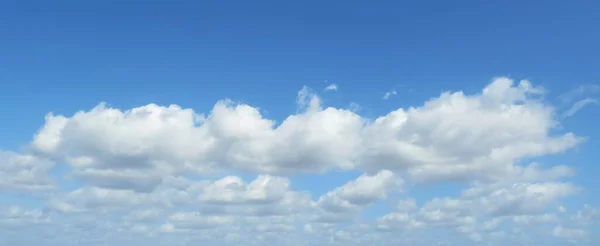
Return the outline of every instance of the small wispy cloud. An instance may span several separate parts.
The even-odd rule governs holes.
[[[598,100],[591,98],[587,98],[580,100],[575,103],[564,113],[564,117],[568,117],[572,116],[580,110],[586,106],[592,104],[596,104],[596,105],[600,104],[600,103]]]
[[[600,93],[600,85],[592,84],[589,84],[585,85],[580,85],[580,86],[569,91],[559,96],[559,99],[564,103],[568,103],[574,101],[575,99],[579,97],[579,98],[585,95]]]
[[[363,108],[360,105],[354,102],[351,102],[349,106],[349,110],[356,113],[357,112],[358,112]]]
[[[390,91],[389,91],[385,93],[384,94],[382,98],[383,100],[387,100],[391,97],[397,95],[397,93],[395,89]]]
[[[338,86],[334,83],[331,84],[326,87],[325,87],[324,91],[336,91],[338,90]]]
[[[597,96],[600,92],[600,85],[594,84],[584,84],[562,94],[557,98],[564,104],[572,104],[563,114],[563,118],[571,117],[572,116],[585,107],[589,105],[600,105],[600,100],[597,99]]]

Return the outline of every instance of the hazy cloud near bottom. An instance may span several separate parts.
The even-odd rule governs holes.
[[[12,245],[124,245],[130,243],[144,243],[150,245],[195,245],[206,242],[211,245],[395,245],[403,243],[418,245],[563,245],[571,243],[591,245],[598,240],[596,226],[600,216],[600,210],[588,205],[569,209],[562,203],[586,188],[572,184],[577,175],[570,165],[549,166],[543,163],[521,163],[527,159],[562,153],[584,143],[585,138],[562,128],[557,135],[561,113],[543,99],[545,90],[526,81],[515,82],[507,78],[496,78],[478,94],[466,95],[461,92],[447,92],[414,107],[392,111],[375,119],[365,118],[352,110],[325,107],[316,92],[305,87],[297,94],[298,113],[289,116],[279,123],[263,117],[257,108],[225,100],[217,102],[211,112],[205,115],[176,105],[162,106],[151,104],[126,110],[112,108],[105,104],[67,116],[49,114],[24,153],[0,152],[0,191],[7,195],[24,194],[44,202],[41,207],[31,202],[0,202],[0,242]],[[364,174],[322,195],[310,191],[294,189],[289,176],[295,174],[332,175],[343,170],[359,170]],[[421,185],[442,184],[458,182],[466,186],[459,194],[439,194],[433,199],[417,202],[410,189]],[[394,206],[382,216],[363,215],[364,209],[382,200]],[[255,174],[253,181],[229,174],[241,172]],[[69,170],[65,176],[56,176],[55,167]],[[68,189],[67,182],[79,184]]]

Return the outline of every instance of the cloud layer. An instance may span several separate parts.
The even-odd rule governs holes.
[[[92,109],[65,116],[50,113],[23,153],[0,151],[0,191],[9,194],[23,194],[42,200],[42,207],[26,208],[28,204],[13,204],[0,211],[0,227],[7,229],[2,232],[21,245],[34,244],[26,235],[40,232],[40,239],[55,245],[88,244],[95,245],[132,243],[195,245],[205,243],[213,245],[395,245],[399,243],[430,245],[445,242],[454,245],[489,243],[488,245],[527,244],[541,235],[551,243],[564,242],[589,243],[596,239],[590,230],[600,217],[597,209],[587,205],[576,212],[558,208],[564,199],[585,189],[568,181],[576,172],[568,166],[548,166],[530,160],[567,151],[583,143],[586,139],[560,127],[559,114],[544,98],[544,89],[525,81],[515,82],[507,78],[496,78],[477,94],[467,95],[462,92],[446,92],[417,106],[398,109],[376,118],[367,118],[354,111],[323,106],[320,96],[305,86],[297,95],[298,112],[279,121],[264,117],[258,108],[225,100],[217,102],[209,113],[205,114],[175,105],[162,106],[154,104],[123,110],[102,103]],[[323,194],[295,189],[292,181],[298,175],[332,175],[348,171],[364,173]],[[449,182],[464,187],[458,194],[439,194],[431,199],[417,202],[411,188],[443,185]],[[364,211],[383,201],[394,206],[380,216],[366,216]],[[50,175],[57,167],[68,170],[65,175]],[[434,238],[440,230],[450,233],[447,239]],[[72,187],[64,187],[65,180],[77,184]],[[15,231],[25,225],[26,231]]]

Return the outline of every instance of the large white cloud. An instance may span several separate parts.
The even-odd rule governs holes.
[[[27,147],[27,153],[0,152],[0,188],[5,191],[55,190],[44,201],[43,210],[6,210],[0,218],[7,228],[20,216],[20,224],[46,224],[42,231],[69,234],[74,240],[51,239],[64,245],[83,243],[94,244],[135,242],[139,243],[190,244],[219,242],[223,245],[350,245],[377,245],[382,242],[428,245],[440,243],[427,232],[449,230],[458,233],[453,243],[489,240],[508,243],[524,242],[537,235],[552,236],[579,243],[589,238],[588,228],[598,222],[598,211],[589,205],[575,215],[557,212],[563,198],[575,194],[582,189],[566,180],[576,172],[566,165],[546,166],[542,163],[522,164],[530,158],[560,153],[581,144],[586,139],[560,128],[559,114],[544,98],[544,89],[525,81],[517,83],[507,78],[496,78],[478,93],[467,95],[462,92],[446,92],[419,105],[398,109],[376,118],[368,118],[350,110],[325,107],[316,92],[306,87],[299,90],[296,100],[299,111],[280,120],[264,118],[259,108],[226,100],[218,101],[207,115],[175,105],[162,106],[154,104],[122,110],[103,103],[90,110],[83,110],[71,115],[47,115],[44,123]],[[323,194],[294,189],[292,182],[297,174],[322,175],[330,171],[357,171],[363,174]],[[456,182],[465,187],[456,197],[443,193],[425,202],[411,198],[410,187],[422,185],[443,185],[447,182]],[[365,209],[381,200],[396,201],[395,209],[377,219],[362,216]],[[49,174],[57,162],[77,186],[73,188],[58,187]],[[546,224],[546,231],[537,231],[527,227],[532,224]]]
[[[44,125],[32,142],[32,148],[38,152],[67,161],[75,170],[75,175],[86,182],[103,187],[135,187],[148,189],[160,183],[161,175],[188,172],[206,173],[211,171],[244,170],[260,173],[287,174],[301,172],[321,172],[331,169],[356,169],[375,170],[379,169],[402,170],[409,168],[414,179],[420,181],[454,179],[490,179],[505,175],[512,162],[521,158],[561,152],[580,143],[582,139],[570,133],[554,136],[549,133],[558,124],[554,119],[554,110],[537,98],[543,91],[524,80],[515,86],[510,79],[499,78],[475,95],[465,95],[461,92],[447,92],[419,107],[397,110],[372,121],[348,110],[321,107],[319,97],[306,88],[299,93],[298,102],[304,109],[298,114],[289,116],[278,126],[274,120],[264,118],[258,109],[247,105],[223,101],[218,102],[208,116],[174,105],[164,107],[153,104],[123,111],[102,104],[89,111],[81,111],[70,117],[49,114]]]

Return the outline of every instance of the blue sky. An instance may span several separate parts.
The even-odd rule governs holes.
[[[1,130],[0,147],[0,231],[0,243],[38,244],[26,235],[47,232],[47,241],[60,245],[74,243],[123,245],[131,240],[184,245],[205,240],[226,245],[246,243],[302,245],[323,244],[391,245],[397,243],[431,245],[439,240],[454,245],[512,245],[543,236],[545,245],[592,245],[599,240],[600,201],[594,192],[597,182],[598,107],[600,92],[598,12],[594,1],[503,1],[499,3],[476,1],[381,1],[370,3],[355,1],[242,2],[192,1],[126,1],[119,3],[68,1],[5,1],[0,4],[0,98]]]

